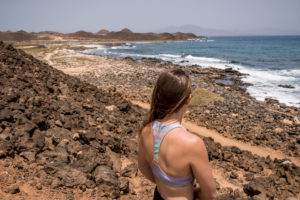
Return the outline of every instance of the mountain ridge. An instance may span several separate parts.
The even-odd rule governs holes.
[[[61,33],[52,31],[32,32],[30,33],[23,30],[18,31],[14,32],[8,31],[0,32],[0,40],[12,42],[37,41],[72,41],[77,40],[81,41],[85,40],[98,41],[174,41],[201,38],[205,36],[198,36],[192,33],[177,32],[173,34],[164,32],[165,33],[158,33],[150,32],[144,33],[132,32],[129,28],[125,28],[120,31],[110,31],[103,29],[95,33],[82,30],[70,33]]]

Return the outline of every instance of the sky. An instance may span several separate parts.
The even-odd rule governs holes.
[[[103,28],[112,31],[118,31],[126,27],[136,32],[156,32],[160,30],[168,30],[167,27],[182,27],[185,25],[192,25],[204,29],[210,29],[244,35],[300,35],[300,0],[0,0],[0,31],[12,30],[10,31],[24,30],[30,32],[36,32],[49,30],[66,33],[81,30],[96,32]]]

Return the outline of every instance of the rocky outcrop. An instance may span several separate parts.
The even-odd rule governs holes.
[[[218,166],[225,171],[223,172],[228,175],[232,181],[236,180],[244,183],[243,188],[243,193],[240,191],[235,193],[235,197],[229,198],[227,193],[221,199],[226,199],[225,196],[230,199],[238,199],[242,197],[246,198],[256,197],[259,199],[274,199],[276,198],[283,199],[297,195],[300,187],[300,167],[285,159],[281,160],[277,159],[273,160],[268,157],[264,158],[253,154],[247,151],[243,151],[236,147],[224,147],[219,144],[214,142],[212,138],[203,138],[206,145],[209,157],[212,166]]]
[[[129,173],[120,173],[114,160],[113,155],[119,159],[123,156],[133,158],[136,154],[136,149],[130,145],[137,146],[132,143],[133,133],[139,132],[141,112],[124,99],[113,90],[105,91],[83,82],[77,78],[66,75],[61,72],[23,52],[1,42],[0,48],[0,157],[8,166],[12,165],[33,177],[43,172],[46,176],[41,176],[37,183],[41,187],[57,189],[62,188],[76,188],[84,190],[89,189],[95,190],[98,197],[118,198],[122,194],[127,191],[122,184]],[[9,186],[2,185],[2,190],[6,190]],[[11,193],[19,193],[13,188]]]

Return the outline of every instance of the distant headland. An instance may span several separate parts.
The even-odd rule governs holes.
[[[0,32],[0,40],[12,42],[40,41],[104,41],[102,42],[109,41],[181,41],[202,38],[205,36],[198,36],[192,33],[185,33],[181,32],[171,33],[155,33],[151,32],[145,33],[137,33],[133,32],[127,28],[124,28],[123,30],[115,32],[116,31],[110,31],[103,29],[95,33],[89,32],[82,30],[76,32],[70,33],[61,33],[52,31],[34,32],[27,32],[22,30],[14,32],[10,31]]]

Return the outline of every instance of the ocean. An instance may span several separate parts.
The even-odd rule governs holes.
[[[183,65],[198,65],[202,67],[212,67],[224,69],[227,68],[232,68],[248,75],[243,78],[244,81],[254,85],[247,87],[247,91],[258,100],[264,100],[267,96],[276,99],[283,103],[293,106],[300,107],[300,36],[233,36],[231,37],[210,37],[196,41],[174,42],[137,42],[127,43],[121,46],[103,47],[85,50],[84,53],[113,57],[124,57],[129,56],[136,59],[144,57],[151,58],[158,58],[166,61],[170,61],[176,64]]]

